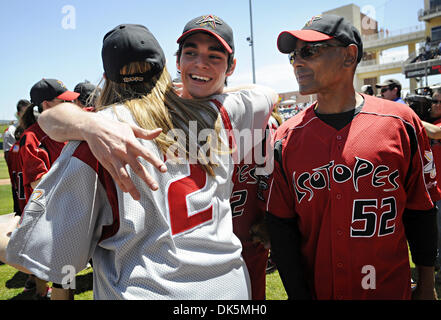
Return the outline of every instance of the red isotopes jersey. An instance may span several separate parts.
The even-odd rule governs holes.
[[[51,166],[59,156],[65,144],[52,140],[40,127],[38,123],[35,123],[23,132],[20,141],[20,146],[19,157],[23,167],[23,182],[26,200],[28,200],[32,192],[31,183],[39,179],[48,172]]]
[[[256,175],[256,163],[246,163],[243,162],[235,166],[234,185],[232,195],[230,199],[233,217],[233,229],[234,233],[241,241],[243,249],[242,255],[247,265],[251,281],[252,289],[252,300],[265,300],[266,278],[266,270],[268,255],[268,251],[261,243],[253,243],[250,233],[251,227],[255,224],[262,222],[264,213],[258,205],[257,196],[258,178]]]
[[[12,188],[15,193],[17,197],[18,203],[21,212],[16,212],[20,215],[26,205],[26,201],[23,183],[22,163],[19,157],[20,143],[18,140],[11,148],[8,153],[7,162],[10,179]]]
[[[264,247],[262,243],[255,243],[250,235],[250,231],[253,225],[263,222],[264,210],[261,205],[261,201],[258,201],[258,191],[259,177],[256,172],[258,165],[262,168],[266,165],[262,160],[266,158],[266,142],[255,147],[251,151],[251,156],[247,157],[239,164],[235,166],[234,180],[234,185],[232,195],[230,199],[233,217],[233,229],[235,233],[241,241],[243,248],[242,255],[247,265],[250,276],[252,288],[252,300],[264,300],[266,296],[266,272],[269,250]],[[271,138],[278,126],[277,121],[270,115],[267,127],[267,140]],[[270,145],[268,140],[268,146]]]
[[[440,191],[436,185],[435,168],[428,138],[418,117],[410,108],[394,102],[363,95],[365,102],[361,111],[350,123],[339,131],[319,120],[314,111],[314,105],[287,121],[277,130],[275,141],[281,140],[282,159],[280,166],[275,160],[275,168],[267,196],[267,211],[281,218],[297,217],[302,239],[302,253],[305,259],[310,282],[317,299],[409,299],[411,294],[408,248],[402,219],[403,209],[420,210],[429,210],[440,197]],[[366,283],[365,276],[374,276],[374,287]]]

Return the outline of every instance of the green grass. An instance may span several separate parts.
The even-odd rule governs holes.
[[[0,179],[9,179],[9,175],[7,166],[6,162],[4,158],[4,153],[1,149],[0,154]]]
[[[23,292],[24,284],[27,278],[27,275],[7,265],[0,265],[0,300],[28,300],[32,299],[32,293],[28,293]],[[76,277],[76,281],[75,300],[93,300],[92,281],[93,270],[90,268],[82,271]],[[267,286],[266,290],[267,300],[286,300],[287,297],[277,271],[274,272],[274,273],[267,275]]]
[[[13,203],[11,186],[9,185],[0,185],[0,215],[9,213],[13,212]]]
[[[32,300],[33,292],[23,292],[25,282],[28,276],[7,265],[0,265],[0,300]],[[93,300],[92,285],[92,269],[88,268],[80,272],[76,277],[76,281],[75,300]]]
[[[266,299],[269,300],[285,300],[287,299],[287,295],[284,288],[278,272],[277,269],[276,271],[266,276]]]
[[[0,185],[0,215],[13,212],[13,203],[11,187],[10,185]],[[0,150],[0,179],[9,179],[9,175],[8,170],[5,159],[4,160],[4,155],[3,151]]]
[[[9,126],[9,124],[4,124],[0,125],[0,142],[3,142],[3,134],[5,131]]]

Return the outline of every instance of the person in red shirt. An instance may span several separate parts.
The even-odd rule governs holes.
[[[101,89],[93,84],[86,80],[86,81],[78,83],[74,88],[74,92],[79,93],[78,98],[74,102],[80,107],[84,110],[91,112],[95,112],[95,107],[96,101],[100,93]]]
[[[37,121],[25,130],[21,136],[19,157],[23,164],[23,182],[26,198],[28,200],[33,190],[40,180],[49,170],[52,164],[58,157],[65,144],[52,140],[40,127]],[[38,108],[38,112],[41,113],[63,102],[75,100],[79,95],[79,93],[68,91],[64,84],[60,81],[55,79],[42,79],[33,86],[30,93],[32,104]],[[35,108],[29,108],[26,113],[26,116],[32,116]]]
[[[35,116],[36,114],[41,113],[65,101],[72,101],[78,98],[79,93],[68,91],[64,84],[60,81],[55,79],[42,79],[35,84],[31,89],[30,94],[32,104],[26,110],[22,118],[27,127],[22,134],[18,146],[18,160],[21,170],[22,196],[24,192],[25,203],[28,202],[33,190],[38,184],[41,179],[49,170],[51,166],[59,156],[65,144],[51,139],[40,127]],[[54,300],[59,299],[73,299],[73,292],[69,289],[63,289],[56,284],[53,285],[53,290],[50,290],[45,281],[36,278],[36,299],[43,299],[49,296]]]
[[[309,288],[311,298],[320,300],[341,299],[363,300],[368,299],[437,299],[434,287],[434,267],[437,245],[436,211],[434,202],[440,199],[440,191],[436,184],[436,174],[429,142],[421,121],[412,109],[395,102],[358,93],[353,86],[355,70],[362,57],[363,45],[359,31],[342,17],[334,15],[318,15],[309,20],[301,30],[285,31],[280,34],[277,42],[279,51],[287,54],[299,85],[300,94],[317,94],[317,102],[285,122],[276,132],[274,139],[275,164],[273,173],[267,184],[266,205],[268,227],[271,241],[271,252],[289,297],[307,298]],[[417,288],[412,292],[408,244],[418,273]]]

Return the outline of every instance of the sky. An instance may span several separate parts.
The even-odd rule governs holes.
[[[172,77],[176,76],[176,59],[174,55],[177,49],[176,41],[188,21],[200,15],[214,14],[226,21],[233,28],[237,63],[236,70],[229,80],[229,86],[253,83],[251,47],[246,39],[251,36],[250,17],[250,0],[224,0],[220,1],[200,0],[40,0],[22,0],[12,1],[0,0],[0,38],[2,42],[0,53],[0,65],[2,72],[0,80],[0,120],[15,120],[16,104],[18,100],[24,98],[29,99],[30,88],[43,77],[62,80],[69,89],[73,90],[76,84],[86,80],[98,85],[103,73],[101,54],[102,37],[110,30],[121,23],[134,23],[146,25],[159,41],[167,58],[167,67]],[[277,49],[276,42],[277,37],[281,31],[300,29],[313,16],[329,10],[353,3],[379,22],[379,28],[392,31],[408,28],[421,24],[418,20],[417,12],[424,7],[424,0],[354,0],[350,1],[332,0],[251,0],[254,44],[256,83],[272,87],[279,93],[298,90],[298,86],[286,55],[281,54]],[[407,54],[398,48],[398,52],[389,52],[390,56]],[[405,78],[401,75],[396,75],[400,80]]]

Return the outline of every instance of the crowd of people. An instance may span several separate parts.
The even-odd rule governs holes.
[[[429,136],[433,139],[439,133],[433,128],[424,130],[424,124],[400,97],[401,85],[394,79],[376,85],[382,97],[374,97],[366,87],[358,93],[353,86],[355,70],[362,57],[363,45],[359,31],[343,17],[332,15],[313,16],[301,30],[282,31],[277,40],[278,51],[287,55],[302,95],[316,94],[317,102],[285,121],[277,111],[278,95],[270,88],[251,84],[234,88],[226,87],[227,80],[234,72],[236,64],[233,31],[225,21],[214,15],[203,15],[190,20],[177,40],[176,64],[180,74],[180,83],[173,82],[166,68],[166,60],[160,44],[146,26],[129,24],[118,25],[104,36],[102,50],[104,77],[98,86],[83,82],[70,92],[60,80],[42,79],[33,86],[15,131],[15,141],[5,154],[11,173],[11,183],[18,203],[8,221],[0,224],[0,260],[30,275],[27,291],[35,283],[37,299],[73,299],[73,278],[66,277],[66,265],[77,272],[92,263],[94,299],[138,299],[265,300],[267,261],[276,265],[289,299],[436,299],[435,282],[438,252],[437,204],[441,197]],[[408,247],[417,269],[417,283],[412,291]],[[248,132],[255,133],[248,139],[244,134]],[[52,291],[46,284],[53,281]]]
[[[432,41],[430,37],[428,36],[425,41],[424,46],[421,47],[420,50],[419,54],[410,61],[410,63],[414,63],[421,62],[433,59],[437,59],[441,58],[441,41]]]

